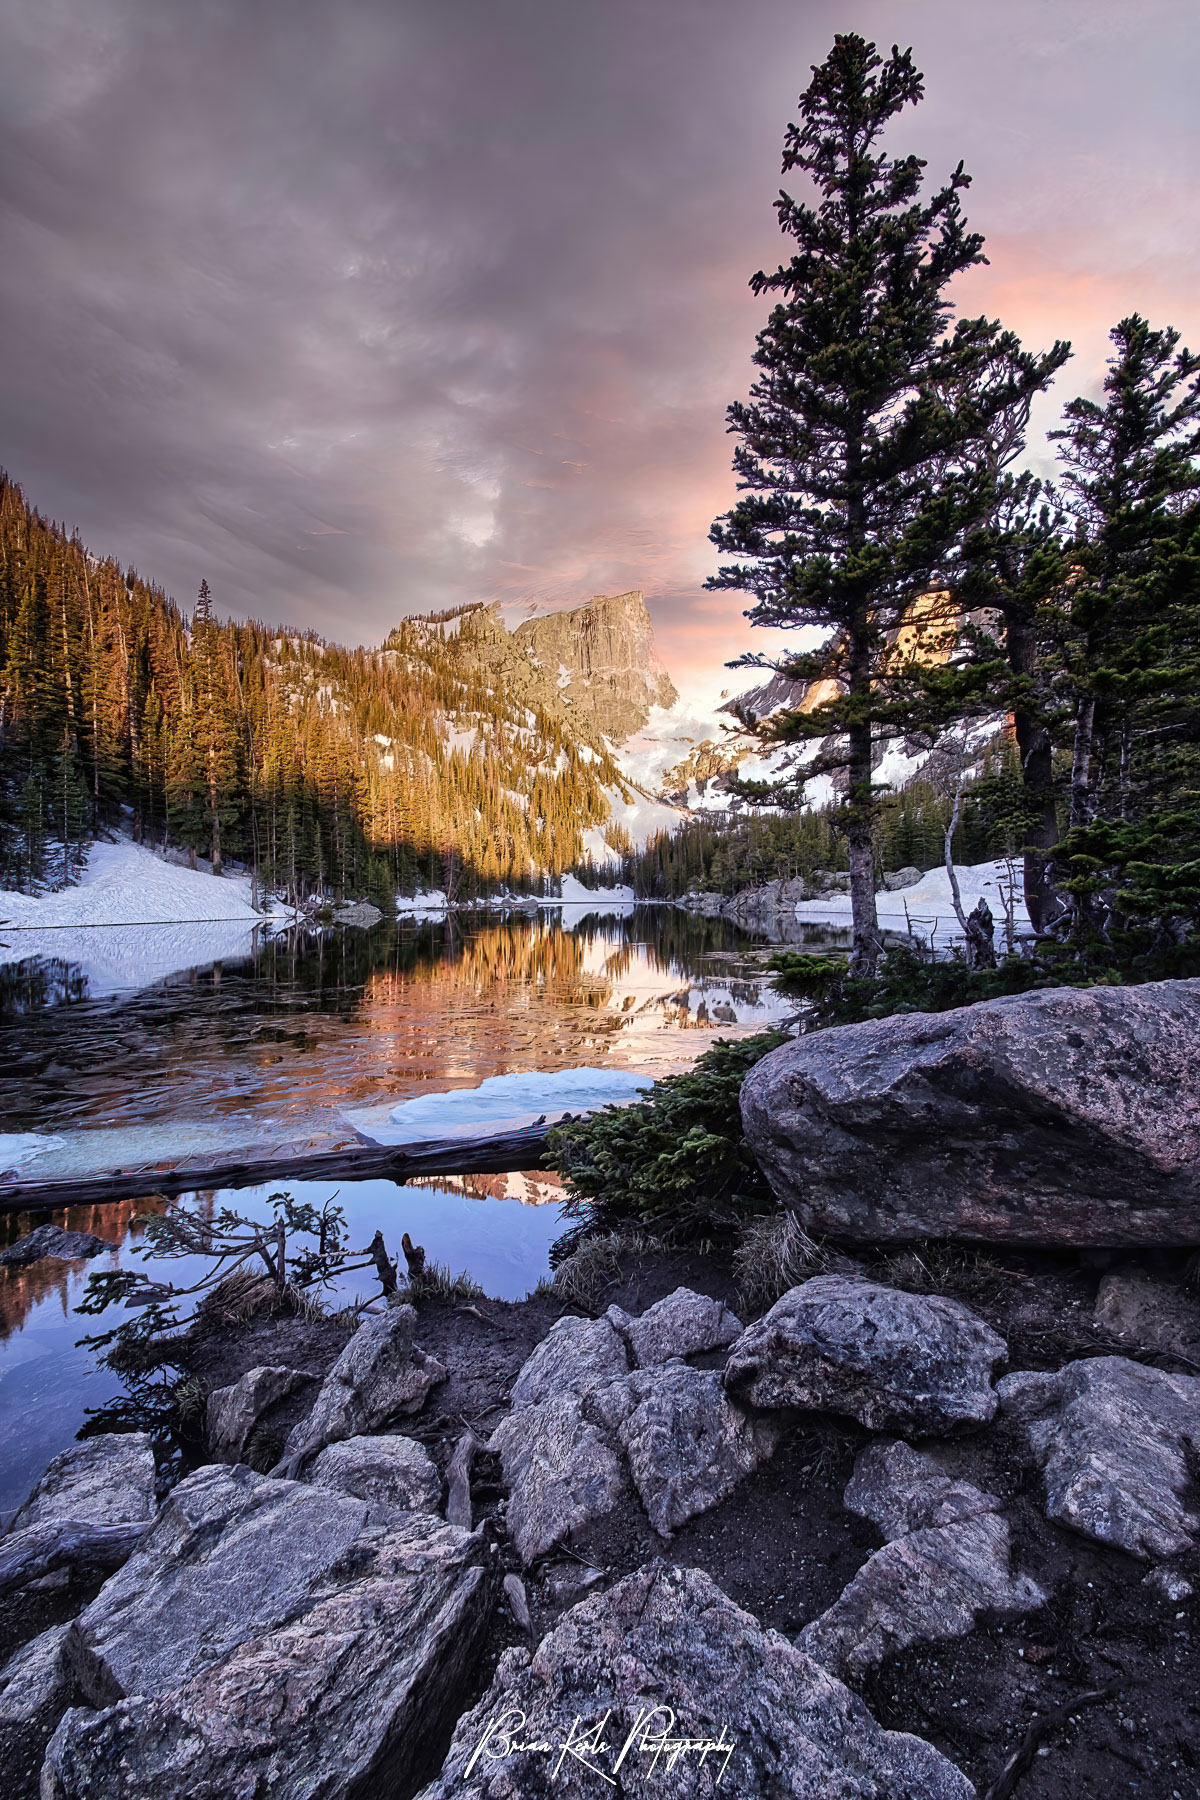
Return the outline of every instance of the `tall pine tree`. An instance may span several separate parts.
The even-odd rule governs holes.
[[[757,342],[752,400],[729,408],[729,427],[742,438],[733,462],[744,498],[712,528],[713,543],[738,560],[724,565],[709,585],[753,594],[752,623],[779,628],[819,627],[829,640],[818,655],[785,657],[767,665],[801,681],[832,673],[841,689],[836,699],[772,722],[774,740],[837,738],[843,747],[806,766],[809,774],[841,767],[849,776],[848,833],[856,967],[872,968],[879,949],[874,890],[872,751],[876,741],[931,723],[927,693],[911,672],[922,656],[919,641],[898,655],[892,647],[918,596],[954,580],[961,537],[988,513],[1000,457],[1011,453],[1031,396],[1046,385],[1070,352],[1064,343],[1037,357],[987,319],[960,320],[951,331],[947,284],[983,258],[981,236],[966,229],[959,196],[969,181],[960,164],[944,186],[924,196],[922,159],[889,156],[879,141],[891,119],[923,96],[923,83],[908,51],[881,58],[872,43],[841,34],[800,100],[801,123],[787,128],[782,169],[808,175],[820,194],[815,208],[782,193],[777,205],[780,228],[798,244],[790,263],[751,280],[753,292],[780,296]],[[927,604],[919,637],[943,635],[953,619],[951,601],[942,611]]]

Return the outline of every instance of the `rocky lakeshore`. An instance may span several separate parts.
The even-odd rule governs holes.
[[[750,1796],[804,1772],[796,1792],[927,1796],[989,1794],[1030,1732],[1036,1740],[1022,1796],[1197,1792],[1195,1458],[1200,1422],[1200,1309],[1175,1264],[912,1249],[801,1281],[743,1331],[735,1288],[717,1257],[620,1252],[596,1314],[553,1298],[392,1307],[351,1334],[334,1322],[264,1317],[197,1329],[188,1359],[208,1398],[206,1461],[156,1510],[149,1440],[103,1436],[59,1457],[4,1540],[0,1568],[10,1572],[21,1544],[65,1521],[139,1526],[120,1569],[50,1569],[4,1596],[0,1739],[12,1795],[371,1794],[590,1794],[604,1785],[581,1764],[551,1784],[551,1758],[532,1752],[465,1765],[496,1715],[516,1706],[544,1738],[592,1716],[674,1694],[680,1732],[737,1740],[721,1789]],[[685,1763],[651,1776],[648,1756],[626,1769],[627,1793],[705,1793],[713,1776]],[[351,1426],[286,1479],[269,1473],[286,1455]]]
[[[743,1086],[746,1126],[789,1209],[758,1223],[736,1246],[670,1248],[643,1235],[585,1239],[546,1288],[520,1303],[402,1291],[359,1318],[206,1303],[179,1349],[195,1404],[185,1473],[167,1493],[148,1436],[97,1436],[56,1458],[0,1543],[0,1755],[14,1800],[165,1800],[174,1795],[407,1796],[696,1795],[1063,1800],[1138,1792],[1171,1800],[1199,1794],[1200,1312],[1189,1233],[1191,1076],[1180,1062],[1200,983],[1140,988],[1029,995],[949,1014],[838,1028],[772,1051]],[[987,1204],[973,1214],[976,1243],[896,1228],[951,1129],[930,1096],[992,1113],[963,1138],[962,1178]],[[1045,1241],[1000,1242],[1038,1147],[1057,1134],[1067,1148],[1024,1212]],[[1038,1021],[1024,1090],[992,1080],[1020,1016]],[[1086,1014],[1093,1054],[1088,1068],[1060,1053]],[[1094,1243],[1080,1242],[1085,1182],[1096,1188]],[[858,1169],[864,1214],[875,1230],[844,1227]],[[1121,1183],[1143,1183],[1149,1205],[1120,1212]],[[1140,1097],[1114,1117],[1114,1070]],[[1104,1186],[1105,1132],[1126,1157]],[[1023,1107],[1041,1134],[1031,1148],[1013,1134]],[[1142,1061],[1121,1052],[1132,1029]]]

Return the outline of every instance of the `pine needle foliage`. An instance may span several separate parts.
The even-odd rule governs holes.
[[[762,1057],[788,1040],[785,1033],[771,1031],[740,1040],[717,1040],[687,1072],[658,1081],[643,1101],[559,1127],[549,1135],[549,1154],[570,1187],[565,1213],[581,1223],[580,1237],[637,1223],[678,1241],[724,1235],[736,1221],[773,1205],[769,1190],[743,1136],[738,1099],[745,1073]]]

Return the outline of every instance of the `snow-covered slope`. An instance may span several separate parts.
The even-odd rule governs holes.
[[[68,965],[84,974],[92,997],[137,989],[184,970],[247,957],[253,952],[256,932],[271,921],[292,917],[286,911],[265,916],[251,905],[249,877],[218,877],[172,864],[127,839],[93,844],[80,882],[59,892],[35,896],[0,890],[0,964],[11,964],[35,957]]]
[[[144,847],[125,839],[93,844],[80,882],[58,892],[34,896],[0,889],[0,926],[9,931],[210,921],[260,923],[263,915],[251,905],[249,876],[219,877],[169,863]]]
[[[881,926],[906,930],[908,924],[927,939],[936,932],[941,939],[959,934],[948,875],[944,867],[927,872],[918,883],[906,889],[876,894],[876,905]],[[962,907],[968,914],[982,897],[986,899],[996,923],[998,941],[1003,939],[1006,916],[1011,907],[1015,932],[1022,934],[1032,930],[1024,903],[1021,864],[999,860],[975,865],[955,865]],[[849,894],[835,894],[796,905],[796,918],[815,922],[848,924],[852,915]]]

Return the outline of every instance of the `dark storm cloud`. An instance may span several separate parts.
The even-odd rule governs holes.
[[[672,660],[715,660],[729,651],[738,603],[701,595],[708,521],[732,496],[722,409],[745,386],[760,307],[746,294],[747,275],[779,254],[772,214],[780,137],[811,64],[841,27],[914,43],[931,92],[909,135],[940,171],[963,155],[979,177],[970,206],[994,257],[966,296],[1038,340],[1081,337],[1093,380],[1107,323],[1134,304],[1184,325],[1195,274],[1187,179],[1198,31],[1188,0],[1141,8],[1018,0],[1002,8],[927,0],[850,7],[814,0],[235,0],[0,0],[0,343],[0,459],[40,504],[186,599],[205,574],[224,609],[310,624],[340,639],[377,638],[400,613],[482,596],[557,603],[636,584],[648,591]]]

